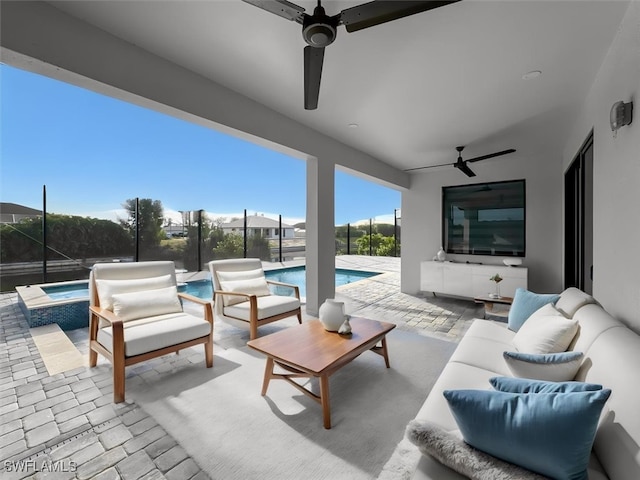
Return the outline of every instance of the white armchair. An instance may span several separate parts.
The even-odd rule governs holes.
[[[93,268],[89,280],[90,296],[90,367],[96,367],[98,353],[109,360],[113,367],[114,403],[124,402],[125,382],[125,367],[134,364],[199,344],[204,344],[206,365],[209,369],[213,364],[213,317],[212,302],[178,292],[176,280],[174,263],[169,261],[97,264]],[[204,307],[204,314],[201,318],[185,313],[180,299],[198,303]]]
[[[233,320],[248,323],[250,331],[250,339],[257,338],[258,326],[296,315],[300,324],[302,317],[299,290],[298,286],[269,280],[265,278],[260,259],[248,259],[233,259],[212,261],[208,264],[210,269],[214,292],[213,296],[215,311],[219,318],[226,320]],[[268,285],[290,288],[295,296],[285,296],[273,294]]]

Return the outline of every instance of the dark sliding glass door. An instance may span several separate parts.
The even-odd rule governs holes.
[[[587,293],[592,294],[593,274],[593,131],[583,145],[565,174],[565,288],[572,286],[579,288]]]

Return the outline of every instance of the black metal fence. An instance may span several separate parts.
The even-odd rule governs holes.
[[[0,290],[11,291],[15,286],[73,280],[87,279],[93,265],[98,262],[119,262],[161,260],[173,260],[179,270],[192,271],[206,270],[208,262],[214,259],[257,257],[265,261],[280,262],[304,258],[306,253],[305,224],[290,225],[283,222],[281,214],[277,220],[257,214],[248,214],[246,209],[241,217],[230,219],[209,219],[203,210],[179,211],[180,219],[164,215],[161,202],[138,198],[127,200],[118,221],[47,213],[46,200],[46,188],[43,188],[43,210],[39,214],[25,217],[15,223],[5,223],[0,226]],[[393,216],[393,223],[372,219],[368,222],[337,226],[335,233],[337,254],[354,254],[400,256],[400,217],[397,209]]]

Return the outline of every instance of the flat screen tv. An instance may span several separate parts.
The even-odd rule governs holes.
[[[458,254],[509,256],[525,257],[526,217],[525,199],[526,195],[525,180],[506,181],[442,187],[442,196],[443,214],[442,218],[443,246],[447,253]]]

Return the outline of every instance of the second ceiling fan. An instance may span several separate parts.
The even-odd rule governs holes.
[[[457,162],[444,164],[432,165],[407,169],[403,171],[412,171],[451,165],[460,170],[469,177],[473,177],[477,175],[471,170],[467,164],[500,156],[512,153],[516,151],[515,149],[509,149],[473,158],[465,160],[462,159],[461,153],[465,147],[463,146],[459,146],[455,148],[458,152],[458,157],[456,161]]]
[[[302,24],[302,36],[307,45],[304,50],[304,105],[306,110],[313,110],[317,108],[325,47],[331,44],[336,38],[338,26],[345,25],[347,32],[353,32],[460,1],[461,0],[449,0],[405,1],[399,0],[387,1],[381,0],[373,1],[343,10],[338,14],[331,16],[327,15],[319,0],[312,15],[306,14],[304,8],[285,0],[242,0],[248,3],[284,18]]]

